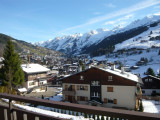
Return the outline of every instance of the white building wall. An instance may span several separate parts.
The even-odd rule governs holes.
[[[104,98],[111,99],[117,99],[117,104],[109,103],[103,104],[103,106],[110,107],[124,107],[130,109],[134,109],[136,105],[136,95],[135,97],[136,89],[138,89],[134,86],[118,86],[106,85],[102,85],[101,91],[102,95],[102,100],[104,103]],[[107,92],[107,87],[113,87],[113,92]]]
[[[77,96],[89,97],[88,98],[89,101],[90,99],[90,85],[88,84],[73,84],[63,83],[63,90],[65,90],[65,85],[71,86],[69,85],[75,85],[75,89],[76,93],[75,98],[77,101]],[[87,91],[85,90],[77,90],[77,85],[79,85],[80,87],[80,85],[84,86],[88,86],[88,90]],[[63,99],[65,99],[65,97],[63,94]]]
[[[38,86],[38,82],[32,81],[28,81],[26,82],[27,86],[26,85],[27,89],[32,88],[36,86]],[[36,83],[34,85],[30,85],[31,82],[32,84],[32,82]]]

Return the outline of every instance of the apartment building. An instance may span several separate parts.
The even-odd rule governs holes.
[[[126,72],[125,73],[123,68],[122,70],[115,69],[114,65],[110,68],[105,69],[101,68],[93,67],[86,70],[73,75],[67,77],[62,79],[63,91],[63,100],[65,101],[69,101],[74,103],[96,105],[106,107],[118,107],[130,109],[134,109],[136,106],[138,109],[139,103],[139,98],[140,100],[142,94],[141,91],[140,84],[142,84],[142,79],[137,76],[133,74]]]

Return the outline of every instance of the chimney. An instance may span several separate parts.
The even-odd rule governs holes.
[[[124,71],[124,67],[121,67],[121,72],[123,75]]]
[[[82,66],[79,66],[78,71],[79,72],[83,71],[82,70]]]
[[[29,64],[30,63],[26,64],[26,68],[29,68]]]
[[[111,64],[111,70],[115,70],[115,64]]]

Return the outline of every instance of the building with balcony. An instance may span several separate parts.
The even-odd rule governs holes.
[[[142,93],[141,91],[140,84],[142,84],[142,82],[141,78],[133,74],[126,72],[125,73],[123,69],[121,70],[115,69],[114,65],[110,68],[105,69],[101,68],[93,67],[80,72],[62,79],[63,91],[63,100],[83,104],[87,104],[100,106],[107,107],[116,107],[131,109],[138,108],[139,106],[139,101],[141,97]]]
[[[39,86],[46,84],[47,84],[47,74],[50,70],[49,69],[42,66],[43,65],[35,64],[23,64],[21,65],[23,72],[24,70],[25,76],[25,81],[23,85],[24,87],[28,89]]]

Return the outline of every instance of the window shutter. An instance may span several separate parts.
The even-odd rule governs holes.
[[[107,92],[113,92],[113,87],[107,87]]]
[[[77,90],[79,90],[79,85],[77,85]]]
[[[117,104],[117,99],[114,99],[113,103],[116,104]]]
[[[88,86],[85,86],[85,90],[88,91]]]
[[[107,103],[107,98],[104,98],[104,103]]]
[[[65,95],[65,101],[68,101],[68,97],[69,96]]]
[[[85,101],[88,101],[88,97],[85,97]]]
[[[66,91],[68,86],[66,85],[65,85],[65,89]]]
[[[77,101],[80,101],[80,96],[77,96]]]
[[[74,92],[75,90],[75,85],[72,85],[72,88]]]

